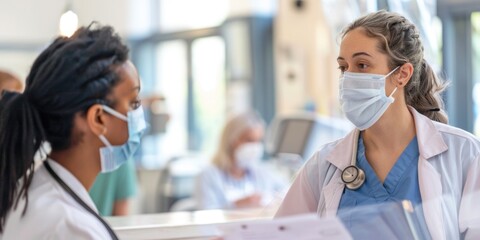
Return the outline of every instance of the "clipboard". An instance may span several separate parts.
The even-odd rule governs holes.
[[[321,218],[315,214],[306,214],[304,215],[300,215],[270,220],[263,220],[242,222],[232,223],[220,226],[218,226],[223,235],[221,239],[228,240],[289,240],[293,239],[298,240],[349,240],[353,239],[338,217],[331,217]]]
[[[421,205],[416,207],[408,200],[402,200],[404,201],[390,202],[355,207],[350,209],[343,209],[339,210],[338,215],[350,233],[357,239],[407,239],[422,240],[431,239],[430,235],[422,216]]]

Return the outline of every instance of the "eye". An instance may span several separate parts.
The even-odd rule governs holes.
[[[364,70],[369,67],[368,66],[368,65],[363,63],[359,63],[358,66],[358,67],[360,70]]]
[[[136,99],[134,100],[130,103],[130,107],[135,110],[136,109],[140,107],[141,105],[141,101],[140,99]]]
[[[340,66],[342,65],[338,66],[338,68],[341,72],[342,73],[343,73],[348,69],[344,66]]]

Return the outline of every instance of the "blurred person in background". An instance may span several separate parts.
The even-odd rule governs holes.
[[[138,183],[136,173],[136,162],[141,158],[142,152],[140,148],[133,158],[113,172],[101,173],[98,175],[89,193],[98,210],[102,216],[124,216],[132,213],[132,203],[138,192]],[[169,119],[169,115],[165,111],[164,103],[166,98],[161,95],[152,95],[154,96],[143,97],[141,101],[144,109],[145,115],[150,125],[149,129],[145,133],[145,135],[162,133],[165,131],[166,125]]]
[[[18,92],[22,92],[24,87],[22,81],[17,77],[8,72],[1,70],[0,71],[0,93],[5,90],[5,91]]]
[[[265,129],[265,123],[257,113],[253,112],[247,112],[229,119],[223,129],[218,149],[212,160],[212,165],[208,167],[198,176],[194,196],[198,209],[219,209],[252,208],[266,206],[274,199],[276,194],[282,191],[285,186],[285,182],[264,168],[262,169],[259,164],[264,153],[264,146],[262,142]]]
[[[137,181],[135,169],[135,164],[133,159],[128,159],[130,160],[112,172],[100,173],[95,180],[95,181],[89,192],[89,194],[96,206],[99,212],[103,216],[123,216],[131,214],[131,201],[136,195],[138,191],[137,188]]]

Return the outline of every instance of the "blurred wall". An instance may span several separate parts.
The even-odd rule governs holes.
[[[324,115],[338,116],[339,112],[338,99],[338,73],[336,61],[338,45],[334,40],[336,36],[332,36],[324,17],[322,2],[318,0],[305,0],[301,1],[285,0],[278,0],[278,12],[275,22],[274,36],[275,40],[275,59],[277,80],[276,85],[277,111],[280,115],[299,111],[303,109],[312,110]],[[297,2],[302,2],[300,7]]]
[[[59,32],[58,28],[60,16],[66,11],[67,1],[63,0],[1,0],[0,5],[0,69],[5,69],[25,78],[34,59],[39,53]],[[133,37],[147,34],[152,30],[151,18],[153,10],[150,5],[152,1],[148,0],[104,0],[100,1],[90,0],[77,0],[72,2],[73,11],[78,15],[79,21],[79,25],[87,25],[93,21],[97,21],[102,24],[111,25],[123,36]]]

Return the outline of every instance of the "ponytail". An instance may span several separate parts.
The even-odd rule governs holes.
[[[448,122],[448,117],[444,110],[444,104],[441,95],[446,86],[436,75],[431,67],[425,59],[423,59],[420,64],[421,65],[418,69],[420,70],[418,84],[410,83],[406,86],[406,100],[407,104],[413,107],[422,114],[435,121],[447,124]]]
[[[27,200],[23,210],[23,214],[25,213],[28,201],[28,188],[33,179],[34,159],[34,155],[40,148],[45,139],[45,135],[39,113],[35,108],[28,100],[25,94],[6,92],[0,100],[0,180],[0,233],[3,232],[9,210],[17,207],[19,200],[23,197]]]

